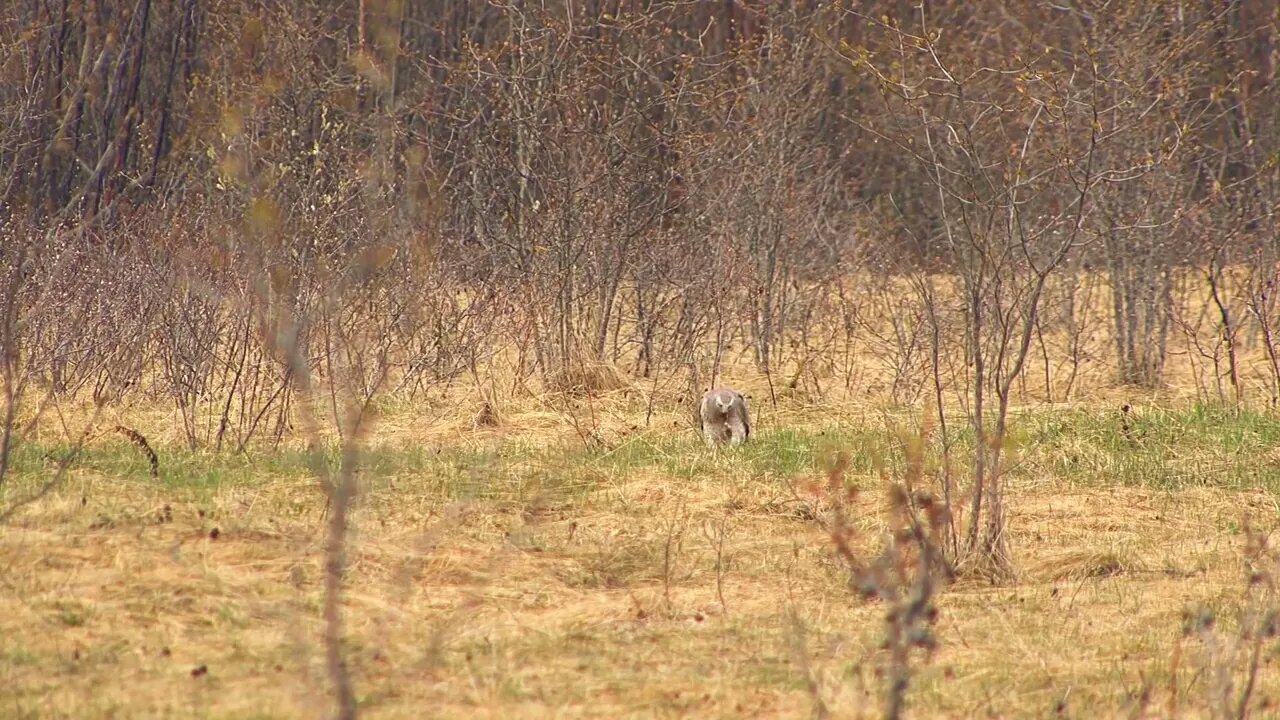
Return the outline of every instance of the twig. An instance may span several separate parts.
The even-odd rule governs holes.
[[[145,437],[133,429],[120,425],[116,425],[113,430],[127,438],[133,444],[139,447],[148,458],[150,465],[150,475],[152,479],[158,479],[159,475],[158,471],[159,465],[157,453],[151,447]]]

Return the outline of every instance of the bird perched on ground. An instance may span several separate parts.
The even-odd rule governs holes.
[[[699,427],[708,448],[719,444],[739,445],[750,437],[751,429],[748,409],[745,398],[737,391],[727,387],[709,389],[702,397],[699,405],[697,417]]]

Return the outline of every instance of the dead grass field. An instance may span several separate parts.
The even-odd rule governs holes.
[[[645,403],[617,392],[592,404],[599,444],[586,444],[568,414],[534,401],[503,407],[501,426],[473,430],[474,399],[458,398],[456,411],[383,407],[363,456],[346,601],[349,653],[362,712],[369,717],[812,717],[810,677],[835,718],[878,716],[881,607],[854,599],[801,490],[839,447],[853,452],[853,478],[862,488],[855,519],[871,546],[882,527],[877,457],[896,469],[903,460],[884,413],[846,404],[815,413],[797,401],[753,402],[759,418],[756,441],[735,451],[713,453],[701,447],[682,408],[664,406],[644,428]],[[58,487],[0,524],[0,716],[14,718],[284,718],[325,716],[329,708],[321,642],[323,501],[299,445],[239,456],[186,452],[168,417],[140,411],[121,411],[160,451],[161,480],[150,479],[146,459],[118,435],[94,437]],[[963,578],[940,596],[939,650],[913,680],[909,717],[1015,718],[1208,717],[1213,683],[1199,639],[1182,639],[1183,611],[1198,604],[1215,609],[1226,633],[1245,589],[1241,549],[1244,516],[1269,529],[1280,516],[1280,416],[1207,410],[1169,399],[1136,405],[1133,433],[1124,434],[1114,403],[1035,407],[1018,413],[1010,491],[1010,542],[1019,577],[1002,587]],[[48,429],[17,449],[5,505],[45,483],[67,451],[66,433]],[[1280,712],[1280,650],[1272,641],[1266,651],[1250,717]]]

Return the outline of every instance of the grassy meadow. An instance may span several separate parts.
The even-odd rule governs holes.
[[[0,720],[635,719],[1280,720],[1280,79],[1280,2],[681,2],[0,0]],[[696,397],[713,383],[739,389],[750,401],[753,437],[741,447],[707,448],[694,427]]]
[[[813,405],[752,392],[757,435],[743,448],[708,451],[690,428],[688,408],[674,399],[651,414],[638,394],[619,391],[592,400],[593,434],[583,435],[578,410],[535,399],[506,403],[496,427],[474,427],[475,396],[442,397],[432,409],[385,402],[378,407],[360,458],[345,600],[348,654],[362,714],[375,718],[490,717],[878,717],[883,690],[882,606],[855,598],[822,525],[822,499],[809,491],[841,448],[850,452],[857,542],[877,547],[885,521],[882,473],[902,474],[902,436],[919,421],[911,413],[854,404]],[[159,479],[152,479],[146,456],[119,434],[95,430],[77,451],[75,429],[89,422],[68,410],[44,421],[14,452],[0,530],[0,716],[15,718],[161,717],[242,718],[321,717],[331,708],[322,643],[324,502],[306,446],[295,440],[238,454],[186,450],[168,414],[133,408],[93,422],[94,429],[128,423],[148,438],[160,457]],[[1228,662],[1198,636],[1182,636],[1188,608],[1212,609],[1226,643],[1245,592],[1244,522],[1274,526],[1280,489],[1280,415],[1209,407],[1168,397],[1135,403],[1127,417],[1109,400],[1017,408],[1010,443],[1008,531],[1017,578],[998,585],[963,576],[939,595],[938,650],[918,660],[909,695],[908,717],[1213,717]],[[1280,703],[1280,647],[1266,644],[1249,707],[1262,718]],[[973,438],[953,428],[954,460],[962,468]],[[330,467],[340,462],[336,442],[323,455]],[[937,446],[930,448],[928,474],[939,469]]]

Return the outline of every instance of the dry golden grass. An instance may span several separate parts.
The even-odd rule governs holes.
[[[385,408],[376,419],[354,521],[345,605],[352,669],[363,713],[371,717],[810,717],[808,672],[836,717],[875,717],[880,695],[881,609],[855,599],[795,486],[820,477],[824,449],[845,446],[863,460],[852,478],[865,488],[853,510],[866,543],[879,542],[882,502],[868,447],[848,447],[856,432],[884,433],[879,410],[847,401],[815,420],[797,398],[772,407],[758,378],[746,382],[759,420],[755,451],[710,453],[697,441],[684,408],[664,400],[647,428],[643,393],[618,391],[590,400],[568,397],[506,401],[494,427],[473,422],[481,400],[463,394],[453,410]],[[149,480],[147,460],[118,436],[100,435],[55,490],[0,525],[0,715],[7,717],[321,717],[329,707],[321,643],[322,496],[291,448],[234,461],[180,450],[181,440],[162,412],[120,411],[160,452],[161,482]],[[998,588],[963,578],[940,595],[939,651],[912,681],[910,717],[1207,717],[1208,682],[1196,640],[1181,640],[1183,609],[1198,603],[1221,609],[1225,626],[1244,591],[1240,525],[1245,514],[1274,523],[1278,510],[1274,491],[1233,483],[1193,482],[1181,487],[1106,481],[1128,471],[1067,432],[1054,452],[1095,468],[1096,483],[1030,460],[1010,479],[1010,543],[1020,577]],[[1280,655],[1272,645],[1255,694],[1258,718],[1280,702]],[[5,496],[29,491],[53,465],[30,455]],[[1115,412],[1110,398],[1088,414]]]

